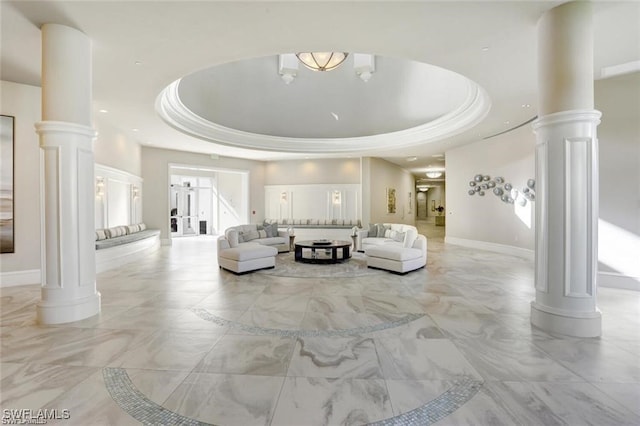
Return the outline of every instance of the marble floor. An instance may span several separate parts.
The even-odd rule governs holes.
[[[184,424],[253,425],[462,424],[487,425],[639,425],[640,417],[640,292],[599,288],[598,302],[603,314],[603,336],[598,339],[576,339],[553,336],[530,327],[528,306],[534,295],[532,262],[518,257],[447,245],[443,241],[443,228],[420,223],[421,232],[428,236],[428,267],[400,277],[383,271],[351,276],[295,277],[258,273],[237,276],[217,268],[214,238],[203,237],[177,240],[140,262],[97,275],[97,286],[102,295],[102,311],[98,316],[70,324],[44,327],[35,324],[35,305],[39,299],[39,286],[10,287],[1,290],[0,408],[7,409],[45,409],[68,410],[69,418],[48,423],[77,425]]]

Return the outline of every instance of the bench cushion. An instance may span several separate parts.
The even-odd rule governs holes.
[[[95,241],[95,246],[96,250],[103,249],[120,245],[156,236],[156,235],[160,235],[160,230],[152,229],[140,231],[133,234],[125,235],[120,236],[97,241]]]
[[[376,257],[399,261],[406,261],[422,257],[422,250],[411,248],[405,248],[394,245],[383,245],[381,246],[372,247],[366,249],[366,255],[370,257]]]
[[[236,247],[223,250],[219,252],[219,256],[226,259],[234,260],[239,262],[273,256],[274,257],[278,254],[278,250],[273,247],[265,246],[255,243],[243,243],[245,244],[240,244]]]

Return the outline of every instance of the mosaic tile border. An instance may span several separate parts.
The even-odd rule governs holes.
[[[124,369],[123,368],[103,368],[103,377],[105,382],[105,386],[112,398],[120,407],[124,411],[136,420],[146,425],[174,425],[197,426],[215,426],[208,423],[201,422],[181,415],[165,408],[149,399],[137,389]]]
[[[268,328],[243,324],[238,322],[225,319],[217,316],[202,308],[193,308],[192,311],[201,319],[215,323],[221,326],[226,326],[256,335],[273,335],[283,337],[341,337],[356,336],[397,327],[409,323],[425,316],[425,314],[408,314],[398,320],[367,326],[350,329],[322,330],[297,330]]]
[[[369,424],[369,426],[401,426],[430,425],[443,419],[450,415],[467,402],[481,389],[483,383],[469,377],[465,377],[457,382],[448,390],[436,398],[426,404],[415,409],[391,418]]]
[[[147,425],[159,425],[214,426],[214,425],[186,417],[169,410],[150,400],[135,387],[124,368],[103,368],[103,375],[106,387],[112,398],[122,410],[141,423]],[[433,400],[422,406],[408,412],[383,420],[368,424],[372,426],[399,426],[430,425],[448,416],[471,399],[482,387],[482,383],[470,377],[465,377],[458,381],[448,390]]]

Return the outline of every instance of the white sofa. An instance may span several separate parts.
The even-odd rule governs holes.
[[[275,267],[275,259],[278,253],[277,248],[271,246],[250,242],[239,244],[234,247],[231,247],[228,240],[225,236],[219,236],[217,243],[217,254],[219,267],[230,271],[239,274],[255,270],[271,268]]]
[[[418,232],[416,227],[412,225],[387,223],[379,223],[375,224],[371,224],[368,228],[362,229],[357,232],[356,246],[357,250],[366,253],[368,248],[384,245],[386,246],[393,245],[408,248],[412,247],[413,243],[418,236]]]
[[[386,270],[402,274],[424,267],[427,259],[427,241],[425,236],[418,234],[410,247],[405,247],[394,241],[368,246],[365,250],[366,259],[368,267]]]
[[[225,236],[231,248],[250,243],[253,244],[259,244],[264,246],[275,247],[280,252],[289,252],[290,248],[289,243],[289,233],[285,230],[278,230],[278,224],[272,224],[258,225],[256,224],[249,224],[245,225],[241,225],[228,228],[225,232]]]

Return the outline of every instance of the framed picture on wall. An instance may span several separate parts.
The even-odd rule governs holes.
[[[386,194],[387,196],[387,213],[396,213],[396,195],[395,188],[387,188]]]
[[[0,115],[0,253],[14,253],[15,249],[14,222],[14,145],[15,123],[15,117],[10,116]]]
[[[435,212],[435,200],[432,200],[431,207],[431,211],[434,212]]]
[[[408,195],[408,213],[411,214],[412,212],[412,192],[409,192]]]

